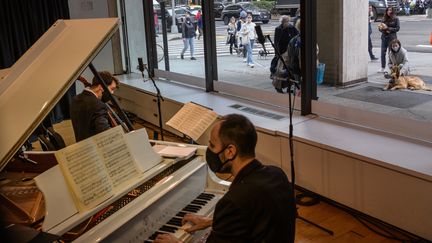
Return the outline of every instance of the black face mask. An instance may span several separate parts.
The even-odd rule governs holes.
[[[219,157],[219,153],[220,154],[225,151],[225,149],[229,146],[227,146],[220,151],[222,152],[216,153],[212,152],[209,148],[207,148],[206,153],[206,160],[208,165],[213,172],[224,172],[226,171],[222,170],[224,165],[233,159],[227,159],[226,161],[222,162]],[[235,157],[234,155],[234,157],[233,160]]]

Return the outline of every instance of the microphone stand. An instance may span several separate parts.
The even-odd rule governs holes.
[[[140,65],[139,69],[141,72],[143,79],[144,83],[145,82],[144,77],[144,69],[146,70],[152,83],[156,90],[157,103],[158,109],[159,123],[159,127],[161,136],[161,140],[164,141],[163,129],[162,122],[161,103],[161,101],[164,101],[164,98],[163,98],[159,89],[150,73],[150,72],[146,65],[143,65],[143,69]]]
[[[292,120],[294,108],[292,102],[292,95],[291,93],[292,85],[298,86],[298,82],[287,77],[288,84],[289,106],[289,137],[290,159],[291,177],[292,191],[292,195],[295,196],[295,176],[294,155],[294,151],[293,130],[293,124]],[[334,232],[300,216],[299,213],[296,213],[296,217],[326,232],[333,236]],[[275,53],[281,61],[286,71],[288,71],[288,68],[285,62],[281,56],[278,49],[275,46],[269,35],[265,35],[264,42],[266,37],[270,42],[275,51]]]

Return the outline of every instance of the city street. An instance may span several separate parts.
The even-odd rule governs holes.
[[[384,78],[382,73],[377,73],[381,61],[368,61],[368,78],[367,82],[348,87],[336,87],[324,76],[324,84],[318,86],[318,94],[319,100],[331,103],[347,105],[351,107],[423,120],[432,120],[432,93],[428,91],[407,91],[384,92],[380,89],[389,81]],[[261,44],[255,44],[253,54],[255,68],[249,68],[240,56],[229,54],[229,47],[226,43],[226,25],[221,21],[216,21],[217,60],[218,80],[229,82],[248,87],[275,92],[274,88],[269,77],[269,68],[273,53],[266,57],[257,55],[262,48]],[[412,74],[422,77],[425,82],[432,86],[432,47],[429,42],[429,38],[432,31],[432,19],[427,19],[425,15],[413,15],[411,16],[400,16],[400,29],[398,35],[403,47],[407,49]],[[168,41],[170,70],[179,73],[204,78],[205,74],[203,38],[195,40],[195,56],[198,60],[190,60],[189,49],[185,54],[185,60],[180,59],[180,53],[183,47],[183,42],[179,33],[168,33]],[[380,33],[377,29],[378,23],[372,23],[373,35],[372,33],[373,53],[379,58],[381,44]],[[263,33],[272,35],[275,27],[280,23],[274,18],[270,23],[262,25]],[[416,101],[415,100],[424,99],[406,108],[406,100]],[[273,49],[267,40],[266,49],[272,53]],[[162,35],[158,34],[157,42],[162,45]],[[164,69],[164,60],[159,63],[159,68]],[[353,96],[349,97],[349,92],[360,92]],[[373,97],[365,97],[373,94]],[[352,97],[360,97],[360,100]]]

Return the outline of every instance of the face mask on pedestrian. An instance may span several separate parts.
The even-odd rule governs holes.
[[[392,48],[393,53],[394,52],[398,52],[400,50],[400,46],[398,45],[393,45]]]
[[[186,17],[186,22],[189,23],[190,23],[190,17]]]
[[[229,172],[224,170],[223,169],[224,165],[230,161],[232,161],[236,156],[236,155],[231,159],[227,159],[224,161],[221,160],[219,156],[219,155],[225,151],[225,149],[230,145],[226,145],[221,151],[217,153],[215,153],[208,148],[207,147],[206,154],[206,161],[209,167],[212,171],[216,173],[217,172],[221,173],[222,172]]]

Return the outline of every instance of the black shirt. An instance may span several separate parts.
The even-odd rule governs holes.
[[[273,243],[281,242],[285,243],[294,242],[295,230],[295,219],[296,211],[294,198],[291,190],[291,186],[285,174],[280,168],[272,166],[264,166],[258,160],[254,160],[243,168],[238,174],[231,185],[229,190],[220,200],[217,204],[215,210],[213,220],[212,230],[206,242],[269,242]]]
[[[75,136],[77,142],[92,136],[108,129],[111,128],[111,124],[109,122],[109,118],[107,108],[105,104],[92,93],[90,91],[84,90],[82,93],[74,97],[70,107],[70,115],[72,123]]]

